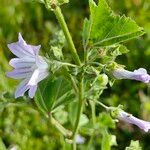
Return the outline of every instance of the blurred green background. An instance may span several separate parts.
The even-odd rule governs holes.
[[[5,72],[11,69],[8,65],[8,60],[13,57],[7,47],[7,43],[17,41],[18,32],[21,32],[28,43],[35,45],[42,44],[42,52],[49,50],[50,48],[49,42],[53,34],[60,29],[56,19],[53,13],[46,10],[44,5],[33,2],[30,0],[0,0],[0,150],[10,149],[15,146],[19,150],[47,150],[68,149],[66,144],[64,144],[64,139],[50,123],[47,119],[44,119],[42,115],[32,108],[35,108],[34,102],[25,98],[21,98],[17,100],[13,100],[13,92],[18,82],[14,80],[9,79],[5,76]],[[130,17],[136,21],[138,25],[144,27],[146,34],[140,38],[132,40],[126,43],[125,44],[130,51],[126,56],[120,56],[117,60],[117,62],[127,66],[126,69],[131,70],[141,67],[146,68],[150,74],[150,0],[108,0],[109,4],[116,13],[121,15],[124,14]],[[125,107],[125,110],[140,118],[150,121],[150,85],[134,81],[123,80],[121,81],[117,81],[112,88],[108,88],[102,95],[102,101],[110,105],[117,106],[122,103]],[[62,6],[62,10],[64,14],[78,51],[82,51],[82,39],[81,41],[82,27],[84,18],[89,16],[88,0],[70,0],[69,4]],[[144,150],[150,150],[150,133],[144,133],[136,127],[128,124],[118,123],[116,129],[111,129],[110,132],[117,136],[117,142],[118,146],[113,146],[112,149],[117,150],[122,150],[130,144],[131,139],[140,141],[140,144]],[[93,145],[93,149],[100,149],[100,143],[99,141],[101,137],[97,137]],[[101,108],[97,107],[97,114],[102,111]],[[86,149],[81,144],[78,149]],[[65,120],[65,113],[62,123]],[[57,117],[63,117],[59,115]]]

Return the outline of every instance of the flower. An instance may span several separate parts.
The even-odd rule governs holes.
[[[113,76],[117,79],[126,79],[137,80],[142,82],[147,83],[150,81],[150,75],[148,74],[147,73],[146,69],[142,68],[137,69],[139,70],[134,70],[133,72],[123,69],[117,69],[113,71]]]
[[[118,115],[118,119],[124,121],[128,123],[133,124],[137,126],[141,129],[145,131],[146,132],[148,132],[150,128],[150,122],[145,121],[137,118],[135,117],[131,114],[125,112],[121,110]]]
[[[76,143],[79,144],[84,144],[85,140],[85,138],[78,134],[76,137]]]
[[[48,65],[44,59],[43,57],[39,56],[39,50],[41,46],[40,45],[38,46],[28,45],[24,40],[22,37],[23,36],[19,33],[18,37],[18,41],[14,43],[8,44],[8,47],[13,54],[17,56],[17,58],[15,58],[11,59],[9,63],[14,69],[14,70],[7,73],[7,76],[16,79],[23,79],[23,80],[19,85],[16,90],[15,94],[15,98],[17,98],[23,96],[26,91],[29,90],[28,93],[29,97],[32,98],[33,98],[37,89],[37,84],[42,80],[48,76]]]

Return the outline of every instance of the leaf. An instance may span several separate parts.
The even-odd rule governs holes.
[[[131,140],[130,146],[128,148],[127,146],[125,150],[142,150],[141,145],[140,147],[139,141],[135,141]]]
[[[64,3],[69,3],[69,0],[58,0],[59,5],[66,4]]]
[[[110,144],[112,146],[117,146],[117,142],[116,137],[115,135],[111,135]]]
[[[85,18],[84,22],[82,35],[83,41],[83,45],[86,47],[88,43],[88,41],[90,37],[90,33],[92,22],[89,20]]]
[[[135,38],[144,34],[143,29],[144,28],[139,27],[132,19],[128,17],[115,15],[112,11],[108,5],[105,0],[99,0],[98,4],[97,6],[93,0],[89,0],[90,9],[91,13],[90,19],[92,20],[92,26],[91,31],[90,38],[95,46],[107,46],[122,42]]]
[[[48,113],[60,106],[63,105],[72,100],[73,96],[74,96],[70,86],[69,82],[67,82],[64,78],[60,77],[58,78],[50,78],[46,80],[41,82],[39,85],[35,98],[35,102],[40,110],[44,113]]]
[[[79,126],[80,127],[86,125],[89,121],[88,117],[84,114],[82,114],[80,119]]]
[[[58,109],[54,114],[54,116],[56,119],[57,120],[62,124],[63,124],[67,123],[68,119],[68,114],[64,109],[64,107],[59,107]]]
[[[50,78],[46,80],[41,82],[39,85],[38,90],[36,94],[35,101],[40,110],[45,113],[46,111],[47,113],[50,112],[54,102],[55,102],[56,99],[58,95],[59,89],[60,91],[60,87],[62,80],[62,79],[63,78],[53,79]]]
[[[53,107],[53,109],[54,109],[60,106],[60,105],[64,105],[68,103],[72,100],[74,99],[74,97],[73,90],[70,90],[64,94],[60,97],[58,98]]]
[[[98,120],[100,127],[101,128],[115,128],[115,123],[112,118],[111,118],[109,114],[103,112],[101,113],[100,114],[98,118]]]
[[[7,150],[6,147],[1,138],[0,139],[0,150]]]
[[[73,127],[75,125],[78,108],[78,104],[77,101],[75,101],[71,103],[68,105],[69,109],[68,107],[69,111],[69,114],[68,112],[69,118],[69,120]],[[79,125],[79,127],[86,125],[89,121],[88,117],[84,114],[82,114],[80,118]]]
[[[110,139],[111,141],[111,135],[109,135],[106,129],[103,133],[102,141],[101,148],[103,150],[110,150],[111,148]]]
[[[112,56],[116,57],[120,55],[128,53],[129,51],[125,46],[121,45],[118,45],[120,46],[116,46],[118,47],[114,49],[111,53]]]

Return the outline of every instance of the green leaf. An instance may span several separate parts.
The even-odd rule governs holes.
[[[110,145],[113,146],[117,146],[117,142],[116,137],[115,135],[111,135],[110,139],[111,137],[110,141]]]
[[[6,147],[1,138],[0,139],[0,150],[7,150]]]
[[[73,100],[74,100],[74,95],[73,90],[69,90],[69,91],[64,93],[63,95],[62,93],[62,96],[58,98],[53,107],[53,109],[54,109],[62,105],[64,105],[68,103]],[[66,90],[67,90],[67,89],[66,88]]]
[[[90,33],[92,22],[89,20],[85,18],[84,22],[82,35],[83,41],[83,45],[86,47],[88,43],[90,37]]]
[[[35,100],[35,102],[40,110],[45,114],[46,113],[48,113],[60,106],[70,102],[74,97],[74,94],[72,90],[71,89],[69,82],[67,82],[64,78],[60,77],[58,78],[50,78],[41,82],[40,83],[38,89],[36,93]]]
[[[73,127],[75,124],[76,118],[78,109],[78,105],[77,101],[75,101],[71,103],[68,105],[69,109],[68,107],[69,113],[68,112],[69,117],[69,120]],[[79,127],[86,125],[89,121],[88,117],[84,114],[82,114],[79,122]]]
[[[58,0],[59,5],[66,4],[64,3],[69,3],[69,0]]]
[[[98,120],[100,127],[101,128],[115,128],[115,123],[108,113],[103,112],[101,113],[100,114],[98,118]]]
[[[132,19],[128,17],[115,15],[112,11],[108,5],[105,0],[99,0],[98,4],[97,6],[93,0],[89,0],[90,9],[91,13],[90,19],[92,20],[92,26],[91,31],[90,38],[95,46],[107,46],[122,42],[135,38],[144,34],[143,29],[144,28],[139,27]]]
[[[37,105],[43,113],[44,112],[48,112],[46,113],[50,112],[53,105],[58,95],[58,91],[59,92],[62,81],[62,78],[54,79],[53,79],[50,78],[46,80],[41,82],[39,85],[38,90],[36,94],[35,101]]]
[[[131,140],[130,146],[128,148],[127,146],[125,150],[142,150],[141,145],[140,147],[139,141],[135,141]]]
[[[56,119],[57,120],[61,123],[59,124],[63,124],[67,123],[68,119],[68,114],[64,109],[64,107],[59,107],[55,113],[54,112],[54,116]]]
[[[111,145],[110,141],[111,139],[111,135],[109,135],[107,131],[106,129],[103,133],[102,141],[101,148],[103,150],[110,150],[111,149]]]
[[[111,56],[116,57],[120,55],[128,53],[129,51],[125,46],[121,45],[118,46],[114,49],[111,51]]]

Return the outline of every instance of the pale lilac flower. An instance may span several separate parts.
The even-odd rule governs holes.
[[[84,144],[85,140],[85,138],[78,134],[76,137],[76,143],[79,144]]]
[[[150,128],[150,122],[145,121],[137,118],[135,117],[131,114],[125,112],[121,110],[118,115],[118,119],[124,121],[128,123],[133,124],[137,126],[141,129],[145,131],[146,132],[148,132]]]
[[[137,80],[142,82],[147,83],[150,81],[150,76],[147,72],[146,69],[142,68],[137,69],[139,70],[134,70],[133,72],[125,70],[126,69],[117,69],[112,72],[114,77],[117,79],[126,79]]]
[[[12,71],[7,73],[7,76],[16,79],[23,79],[23,80],[19,85],[16,90],[15,94],[15,98],[17,98],[24,95],[24,93],[28,90],[29,90],[28,93],[30,98],[33,98],[37,89],[37,84],[42,80],[48,76],[48,65],[44,59],[43,57],[39,56],[39,50],[41,46],[40,45],[38,46],[29,45],[25,42],[20,33],[19,33],[18,37],[18,41],[14,43],[8,44],[8,47],[13,54],[17,56],[17,58],[15,58],[11,59],[9,63],[15,69]]]

